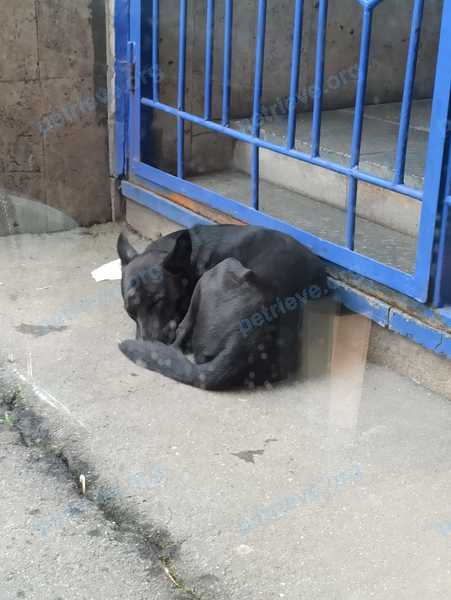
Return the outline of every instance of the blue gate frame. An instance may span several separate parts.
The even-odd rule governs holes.
[[[141,88],[141,62],[142,0],[116,0],[116,176],[133,176],[148,184],[180,194],[244,221],[285,231],[327,260],[394,289],[423,303],[432,300],[435,306],[451,305],[451,164],[449,148],[451,108],[451,0],[444,0],[423,192],[405,185],[404,175],[414,82],[424,4],[424,0],[414,0],[395,166],[395,177],[390,181],[361,171],[359,164],[373,12],[383,0],[354,0],[361,6],[362,28],[350,165],[344,166],[320,157],[321,115],[324,80],[325,35],[329,0],[319,0],[311,153],[295,150],[296,109],[299,78],[304,0],[295,0],[288,119],[288,142],[284,147],[260,138],[261,108],[267,1],[258,0],[257,31],[252,123],[252,130],[249,134],[230,128],[230,100],[233,0],[225,0],[223,90],[222,114],[220,120],[213,120],[211,114],[215,0],[207,0],[204,99],[204,113],[201,118],[185,110],[185,80],[187,25],[187,0],[179,0],[179,53],[177,106],[171,106],[160,101],[159,90],[159,0],[148,0],[152,6],[151,97],[143,96]],[[259,155],[260,147],[347,176],[349,180],[346,214],[345,246],[322,239],[259,211]],[[354,250],[357,190],[359,182],[364,182],[411,197],[422,204],[414,274],[409,274],[360,254]],[[184,120],[250,144],[252,148],[251,176],[252,207],[246,206],[184,179]],[[141,155],[141,122],[143,106],[170,114],[177,118],[177,177],[143,163]],[[148,205],[152,208],[152,193],[148,192]]]

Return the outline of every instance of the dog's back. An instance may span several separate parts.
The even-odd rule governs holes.
[[[226,258],[235,258],[244,267],[252,271],[259,280],[272,287],[275,294],[287,296],[314,283],[326,287],[323,262],[307,248],[285,233],[256,226],[217,225],[213,226],[197,225],[190,230],[192,245],[192,262],[200,276]]]

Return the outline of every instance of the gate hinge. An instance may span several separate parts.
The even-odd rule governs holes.
[[[129,66],[129,91],[133,94],[135,94],[136,88],[136,46],[135,42],[129,41],[127,45],[127,58]]]

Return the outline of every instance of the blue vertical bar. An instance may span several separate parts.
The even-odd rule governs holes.
[[[130,96],[123,91],[127,88],[127,74],[130,66],[127,54],[130,37],[130,5],[128,0],[115,0],[114,26],[115,28],[115,77],[114,94],[116,106],[115,121],[115,153],[114,170],[113,174],[118,177],[126,174],[128,165],[129,139],[129,125],[128,121],[130,113]]]
[[[232,39],[233,15],[233,0],[225,0],[224,38],[224,54],[223,77],[223,95],[222,118],[222,126],[229,126],[230,110],[231,78]]]
[[[294,17],[293,38],[291,66],[290,90],[289,99],[288,124],[288,141],[287,146],[289,150],[295,147],[296,123],[296,112],[298,101],[297,97],[299,84],[299,73],[302,42],[303,14],[303,10],[304,0],[296,0]]]
[[[214,38],[215,5],[215,0],[207,0],[206,36],[205,59],[205,76],[204,99],[204,117],[207,121],[211,119],[211,109],[212,87]]]
[[[253,106],[253,117],[252,132],[255,137],[260,137],[261,119],[261,103],[263,80],[264,54],[265,46],[267,0],[259,0],[258,7],[256,49],[255,72]],[[252,150],[252,164],[251,168],[252,184],[252,206],[257,210],[259,206],[259,148],[254,144]]]
[[[448,114],[447,129],[447,135],[448,139],[445,156],[443,161],[446,166],[446,175],[443,192],[444,200],[442,217],[440,227],[440,233],[438,245],[437,260],[435,272],[435,282],[433,296],[433,306],[440,307],[451,304],[451,204],[451,104],[450,100],[450,109]]]
[[[451,53],[451,0],[444,0],[438,51],[428,146],[425,167],[423,200],[417,246],[416,274],[416,298],[421,301],[427,301],[430,282],[432,265],[436,241],[436,233],[438,222],[438,210],[441,197],[441,188],[446,161],[447,123],[451,115],[451,71],[449,64]]]
[[[351,152],[351,169],[359,165],[362,136],[364,109],[367,84],[369,53],[371,40],[372,18],[372,7],[365,7],[363,11],[363,18],[361,38],[359,66],[352,139]],[[346,223],[345,241],[348,248],[354,250],[355,225],[357,188],[357,178],[350,176],[349,181]]]
[[[251,173],[252,181],[251,190],[252,206],[255,210],[259,210],[259,181],[260,177],[259,160],[259,148],[253,144],[252,148],[251,167]]]
[[[141,60],[141,23],[142,19],[141,12],[141,0],[132,0],[130,8],[130,25],[131,41],[129,45],[129,50],[131,54],[129,59],[132,66],[133,64],[135,89],[130,95],[131,108],[130,111],[130,128],[131,142],[130,146],[131,158],[131,162],[139,162],[141,158]]]
[[[178,83],[178,95],[177,108],[181,111],[185,111],[185,85],[186,63],[186,47],[187,25],[187,0],[180,0],[179,33],[179,60]],[[180,179],[184,177],[184,121],[182,117],[177,117],[177,175]]]
[[[322,99],[323,95],[324,73],[325,49],[327,26],[328,0],[320,0],[319,8],[316,50],[315,79],[314,88],[314,98],[312,124],[312,156],[315,157],[319,156],[320,138]]]
[[[152,9],[152,71],[153,93],[153,99],[158,102],[159,100],[159,82],[160,78],[159,67],[159,0],[153,0]]]
[[[433,298],[433,305],[436,307],[441,307],[445,305],[451,305],[451,278],[448,273],[451,273],[451,196],[448,196],[445,201],[443,212],[442,222],[437,261],[437,268],[435,286]]]
[[[346,214],[345,239],[345,244],[350,250],[354,250],[355,242],[356,209],[357,193],[358,182],[356,178],[350,176],[348,183],[348,190]]]
[[[424,0],[415,0],[413,12],[408,54],[401,111],[400,126],[397,147],[394,183],[399,184],[404,183],[405,168],[409,125],[411,116],[412,102],[420,36],[424,5]]]

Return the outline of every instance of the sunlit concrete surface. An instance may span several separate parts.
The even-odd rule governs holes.
[[[0,239],[0,315],[2,378],[14,377],[21,383],[23,400],[48,423],[57,448],[62,448],[71,465],[85,465],[88,491],[95,497],[99,482],[114,490],[112,501],[133,511],[143,531],[151,531],[171,553],[172,573],[199,597],[215,600],[286,600],[448,599],[451,582],[451,517],[450,498],[451,440],[451,407],[449,402],[389,370],[366,363],[369,323],[356,315],[311,317],[303,345],[305,364],[300,381],[268,389],[213,393],[187,387],[136,367],[118,352],[118,341],[133,336],[134,326],[123,310],[118,282],[95,283],[90,271],[115,258],[116,225],[41,236],[11,236]]]

